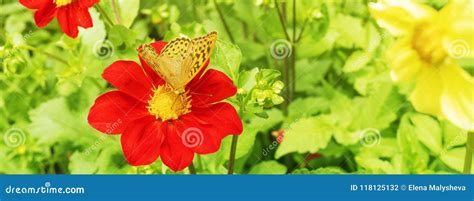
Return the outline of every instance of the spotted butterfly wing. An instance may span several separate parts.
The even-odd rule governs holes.
[[[207,35],[193,39],[181,37],[169,42],[163,49],[158,56],[151,45],[144,45],[139,52],[142,57],[153,69],[156,72],[172,87],[176,90],[184,90],[185,85],[191,81],[204,66],[205,62],[209,59],[217,37],[217,32],[209,32]]]

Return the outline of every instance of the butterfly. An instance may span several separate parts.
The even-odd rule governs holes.
[[[217,39],[217,32],[211,32],[203,36],[192,39],[185,37],[179,37],[169,42],[162,50],[159,55],[150,44],[144,44],[140,50],[139,48],[139,54],[150,67],[170,86],[175,90],[175,93],[183,93],[185,90],[185,86],[198,74],[210,57],[212,51]]]

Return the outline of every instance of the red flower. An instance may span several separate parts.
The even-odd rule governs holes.
[[[230,104],[221,101],[235,94],[236,88],[231,80],[223,73],[214,69],[210,69],[203,73],[203,69],[186,87],[186,93],[177,94],[140,58],[142,67],[134,61],[116,61],[107,68],[102,75],[104,79],[117,88],[98,97],[89,112],[88,121],[91,126],[100,131],[107,134],[121,134],[122,149],[129,164],[136,166],[151,164],[160,156],[162,161],[174,171],[182,170],[191,164],[195,153],[200,154],[206,154],[218,151],[223,138],[230,134],[239,135],[242,131],[242,124],[236,111]],[[156,42],[152,45],[158,54],[167,42]]]
[[[19,0],[19,2],[27,8],[36,10],[34,14],[35,22],[38,27],[44,27],[56,16],[62,31],[69,36],[73,38],[76,38],[78,34],[78,26],[85,28],[89,28],[93,26],[92,21],[88,8],[99,2],[99,0]]]

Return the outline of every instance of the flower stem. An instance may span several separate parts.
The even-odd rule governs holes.
[[[293,39],[292,37],[294,43],[296,40],[296,0],[293,0]]]
[[[291,92],[292,86],[291,79],[292,71],[291,73],[292,66],[291,68],[291,63],[288,59],[288,57],[286,57],[285,59],[284,57],[284,62],[283,77],[285,85],[285,89],[284,92],[286,101],[282,104],[283,110],[286,115],[287,113],[288,106],[291,101],[291,96],[292,98]],[[292,41],[287,31],[286,16],[285,12],[286,10],[286,2],[282,3],[283,10],[280,9],[280,2],[279,4],[277,0],[273,3],[275,4],[275,8],[279,17],[279,19],[282,29],[287,41],[291,43],[291,51],[293,51],[293,46]],[[291,54],[290,57],[292,56]]]
[[[295,43],[299,42],[304,32],[306,26],[308,22],[309,18],[306,18],[303,23],[301,30],[296,38]]]
[[[293,100],[294,92],[295,94],[296,76],[295,72],[296,70],[296,65],[295,67],[296,61],[296,47],[295,49],[296,43],[296,0],[293,0],[293,28],[292,47],[291,64],[291,68],[290,73],[291,71],[290,80],[290,84],[291,84],[289,101],[291,102]]]
[[[229,159],[228,170],[228,174],[232,174],[234,173],[235,157],[237,148],[238,136],[239,135],[233,135],[232,140],[230,154]]]
[[[213,0],[214,5],[216,9],[223,24],[228,36],[232,43],[235,43],[234,36],[233,38],[232,32],[231,32],[226,20],[225,19],[222,11],[218,5],[216,1],[217,0]]]
[[[196,173],[196,172],[193,162],[188,166],[188,167],[190,174],[191,174],[195,175]]]
[[[111,19],[107,14],[103,8],[98,4],[95,5],[101,14],[106,20],[106,21],[109,26],[113,26],[114,24],[114,23]]]
[[[464,171],[462,171],[466,174],[471,174],[472,157],[474,145],[474,132],[468,132],[467,135],[466,150],[464,164]]]

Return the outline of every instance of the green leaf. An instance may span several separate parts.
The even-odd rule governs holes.
[[[116,173],[122,173],[128,171],[131,167],[127,163],[122,151],[120,144],[119,137],[102,134],[100,134],[101,136],[97,138],[93,144],[83,151],[77,151],[72,154],[70,158],[70,162],[68,168],[72,174],[93,174]]]
[[[287,170],[286,166],[285,166],[281,164],[276,161],[264,161],[252,167],[252,168],[249,173],[250,174],[285,174]]]
[[[132,30],[129,29],[122,25],[114,25],[110,31],[109,36],[109,40],[117,47],[123,45],[121,44],[125,44],[128,47],[133,47],[136,41],[136,33]]]
[[[353,17],[349,15],[346,15],[338,13],[336,16],[331,19],[330,29],[336,30],[339,35],[337,39],[336,44],[342,47],[347,48],[352,48],[356,47],[365,49],[366,45],[366,31],[363,26],[360,18]]]
[[[77,151],[72,154],[70,158],[69,169],[72,174],[93,174],[97,172],[98,168],[97,162],[96,160],[98,156],[99,152],[86,153],[78,152]]]
[[[29,112],[31,123],[28,127],[29,131],[33,137],[37,138],[37,143],[51,145],[57,142],[63,143],[66,141],[71,141],[78,145],[87,145],[92,143],[95,137],[98,132],[94,131],[87,123],[86,113],[79,114],[73,113],[70,111],[64,98],[56,98],[42,104],[37,108]]]
[[[352,53],[346,61],[345,65],[343,67],[343,72],[349,73],[352,72],[357,71],[365,67],[370,60],[371,58],[371,54],[367,52],[363,51],[356,51]]]
[[[225,164],[226,159],[228,159],[229,153],[229,149],[225,148],[230,146],[231,140],[230,142],[231,137],[227,137],[222,141],[221,146],[222,146],[221,150],[216,153],[212,154],[204,155],[197,155],[195,161],[198,161],[202,169],[203,170],[199,172],[201,173],[216,174],[226,174],[227,172],[227,166],[224,166]]]
[[[82,43],[88,46],[88,48],[93,48],[99,42],[105,41],[104,40],[106,36],[106,32],[104,22],[100,20],[100,14],[94,9],[96,8],[90,8],[89,11],[91,15],[93,22],[93,27],[86,29],[80,29],[80,35]],[[91,52],[95,50],[91,49]]]
[[[268,51],[264,45],[256,43],[250,43],[246,41],[242,43],[238,43],[238,45],[242,51],[243,57],[242,55],[243,62],[247,62],[256,60],[264,56],[265,56],[266,51]]]
[[[393,138],[383,137],[379,137],[378,141],[368,146],[364,144],[355,157],[357,164],[365,170],[374,173],[401,173],[402,169],[399,164],[401,160],[400,159],[401,157],[399,148],[397,144],[397,140]]]
[[[110,17],[114,24],[118,24],[127,27],[127,28],[131,26],[138,13],[140,5],[140,1],[134,0],[118,0],[116,1],[101,1],[100,4],[104,10],[108,15]]]
[[[335,142],[334,140],[331,140],[328,144],[326,148],[320,150],[318,153],[324,156],[338,158],[342,157],[345,154],[347,154],[347,148],[344,146]]]
[[[330,59],[322,59],[314,60],[305,59],[296,61],[296,91],[299,92],[310,93],[316,89],[316,84],[320,83],[324,78],[326,74],[330,69],[332,63]]]
[[[380,137],[377,143],[370,144],[373,146],[363,146],[360,150],[361,153],[366,152],[370,152],[370,153],[375,155],[380,158],[391,158],[398,154],[400,152],[399,147],[397,143],[397,139],[388,137]]]
[[[251,122],[244,126],[244,131],[239,138],[238,145],[237,153],[236,154],[236,158],[239,158],[245,155],[250,151],[253,146],[255,142],[255,137],[258,132],[265,132],[267,131],[283,120],[283,113],[280,110],[274,109],[267,111],[269,117],[267,118],[256,117],[252,118]]]
[[[324,167],[313,170],[309,170],[305,168],[299,169],[294,170],[291,174],[342,174],[346,173],[346,171],[339,167]]]
[[[383,82],[378,84],[377,88],[373,89],[372,93],[366,98],[355,99],[353,103],[353,119],[350,127],[355,130],[363,129],[368,128],[374,128],[380,130],[387,128],[390,124],[392,122],[397,119],[396,113],[403,104],[401,98],[392,85],[388,82]]]
[[[324,149],[328,144],[332,136],[332,126],[330,122],[326,116],[316,116],[318,117],[303,118],[298,120],[292,124],[290,126],[285,134],[285,138],[275,153],[275,157],[278,158],[286,154],[294,152],[303,153],[314,153],[321,149]]]
[[[382,38],[379,33],[374,23],[367,23],[365,27],[367,31],[367,42],[368,42],[367,46],[367,50],[369,53],[373,53],[377,48],[380,45]]]
[[[356,161],[358,165],[361,168],[365,170],[369,173],[373,173],[378,174],[382,173],[389,174],[397,174],[401,173],[398,169],[396,165],[395,165],[390,161],[384,160],[379,157],[375,154],[368,152],[363,152],[362,154],[358,154],[355,158]]]
[[[402,163],[402,173],[416,173],[425,171],[427,167],[429,159],[429,155],[427,151],[422,147],[418,139],[416,131],[417,129],[415,125],[410,121],[411,114],[407,114],[402,117],[400,125],[397,131],[397,137],[398,145],[401,149],[403,162]]]
[[[244,129],[243,133],[239,137],[237,146],[236,159],[246,156],[250,152],[254,146],[255,142],[255,138],[258,132],[266,132],[282,121],[284,117],[282,111],[275,109],[267,110],[268,118],[262,118],[257,116],[253,116],[249,123],[244,123]],[[214,163],[212,160],[218,161],[217,163],[221,164],[228,160],[230,149],[231,141],[232,137],[230,136],[225,138],[222,142],[220,151],[213,155],[213,159],[207,159]],[[220,165],[215,165],[212,167],[214,171]]]
[[[18,12],[24,9],[24,7],[16,2],[9,3],[7,4],[3,2],[0,5],[0,10],[2,10],[2,13],[1,11],[0,16],[10,15],[16,12]]]
[[[414,131],[421,143],[428,147],[435,155],[439,154],[442,149],[441,134],[441,129],[437,121],[429,116],[421,114],[413,114],[409,116],[411,122],[414,127]]]
[[[307,37],[302,39],[297,47],[298,57],[299,58],[316,57],[333,48],[335,43],[339,36],[339,32],[338,34],[335,30],[330,29],[325,35],[323,38],[317,41],[314,41],[314,39],[310,37]]]
[[[399,95],[391,84],[387,82],[383,82],[378,84],[376,88],[370,93],[368,97],[358,97],[351,99],[344,95],[339,93],[336,93],[331,101],[331,117],[337,126],[335,130],[335,139],[340,143],[346,145],[350,145],[355,143],[359,140],[359,133],[367,129],[372,129],[380,131],[385,129],[390,126],[391,123],[397,119],[397,112],[403,104]]]
[[[330,102],[326,99],[322,97],[308,97],[304,98],[299,98],[291,102],[288,107],[288,116],[285,121],[285,123],[283,127],[287,127],[289,124],[293,123],[296,119],[300,118],[309,117],[317,114],[322,113],[328,110]]]
[[[308,16],[308,18],[316,18],[314,19],[310,19],[308,30],[309,35],[311,36],[313,40],[318,41],[323,37],[324,37],[328,30],[329,30],[330,20],[330,16],[328,12],[328,9],[326,4],[324,4],[320,6],[320,12],[315,13],[311,13],[308,15],[314,15],[312,16]],[[316,1],[308,1],[312,3],[318,2]],[[301,1],[299,2],[303,2],[305,1]],[[306,6],[305,9],[307,9]]]
[[[441,125],[443,133],[443,145],[445,149],[450,149],[457,146],[463,145],[465,144],[467,139],[466,134],[467,136],[467,131],[461,129],[446,120],[442,120],[444,121],[441,121]]]

